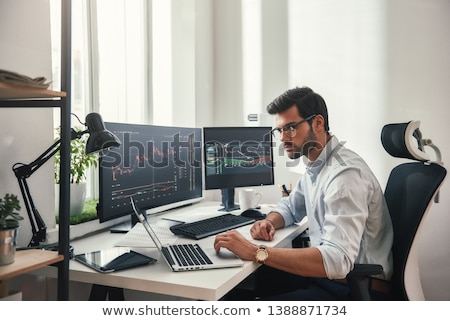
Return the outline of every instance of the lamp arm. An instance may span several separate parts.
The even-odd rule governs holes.
[[[35,205],[31,196],[27,182],[25,178],[18,178],[20,188],[32,229],[32,237],[27,247],[33,247],[37,246],[42,242],[46,241],[46,232],[47,228],[40,214]]]
[[[61,140],[58,139],[45,151],[32,162],[28,164],[17,163],[13,165],[13,170],[17,178],[23,199],[30,222],[33,236],[28,245],[28,247],[35,247],[40,245],[40,242],[44,242],[46,239],[46,225],[35,205],[33,200],[27,183],[27,179],[57,153],[60,149]],[[87,130],[78,132],[71,128],[71,140],[81,138],[84,134],[89,132]]]
[[[13,170],[17,178],[23,199],[30,222],[32,230],[32,238],[27,247],[35,247],[46,240],[46,225],[35,205],[30,192],[27,182],[27,178],[28,178],[51,158],[60,148],[60,140],[59,139],[35,160],[29,164],[23,164],[17,163],[13,165]]]

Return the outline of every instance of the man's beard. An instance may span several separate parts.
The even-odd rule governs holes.
[[[287,156],[291,159],[296,159],[301,157],[302,156],[308,157],[309,152],[312,150],[317,148],[317,138],[311,128],[308,133],[308,135],[300,146],[292,144],[294,143],[289,141],[285,142],[284,141],[284,146],[288,146],[292,148],[292,150],[291,151],[287,151]]]

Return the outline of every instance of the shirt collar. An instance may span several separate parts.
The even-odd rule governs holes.
[[[319,155],[317,159],[313,162],[309,162],[306,168],[306,170],[307,174],[311,176],[312,178],[317,176],[335,150],[339,149],[342,145],[337,138],[333,135]]]

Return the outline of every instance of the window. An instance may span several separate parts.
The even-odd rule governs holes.
[[[84,122],[85,115],[93,111],[99,112],[105,121],[115,121],[137,123],[148,123],[149,106],[148,99],[148,82],[150,69],[148,54],[147,1],[143,0],[136,1],[116,0],[98,0],[96,1],[72,1],[72,10],[72,112]],[[55,89],[60,88],[60,21],[61,3],[57,0],[51,0],[53,59],[53,81]],[[90,173],[87,180],[87,198],[95,198],[98,190],[94,173]],[[72,127],[82,126],[75,117],[72,117]],[[59,124],[59,117],[55,116],[55,129]]]

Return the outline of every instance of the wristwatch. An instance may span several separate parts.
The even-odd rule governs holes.
[[[268,252],[265,245],[260,245],[258,249],[255,253],[255,258],[257,263],[264,264],[268,257]]]

